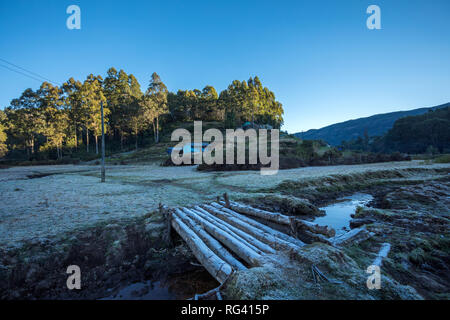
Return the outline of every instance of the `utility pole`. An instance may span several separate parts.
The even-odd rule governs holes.
[[[104,117],[103,102],[101,102],[101,121],[102,137],[102,141],[101,150],[102,154],[101,165],[101,181],[102,183],[105,182],[105,143],[104,124]]]

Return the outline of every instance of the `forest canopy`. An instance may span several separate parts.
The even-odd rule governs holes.
[[[169,123],[184,122],[197,120],[222,122],[225,128],[236,128],[247,122],[266,124],[278,129],[283,123],[283,108],[281,103],[276,100],[275,94],[262,84],[257,76],[246,81],[235,80],[219,94],[213,86],[206,86],[201,90],[181,90],[170,92],[157,73],[153,73],[146,88],[142,90],[139,82],[133,74],[128,74],[123,70],[118,71],[114,68],[109,68],[105,78],[91,74],[83,81],[71,78],[59,87],[45,81],[38,90],[27,89],[17,98],[12,100],[9,106],[0,112],[0,157],[7,155],[12,158],[19,157],[47,159],[52,158],[61,159],[65,153],[82,152],[98,154],[101,132],[101,104],[104,109],[107,145],[110,149],[124,150],[138,147],[142,140],[151,137],[155,144],[159,142],[161,129]]]
[[[387,150],[394,150],[409,153],[422,153],[429,152],[433,149],[440,153],[450,152],[450,107],[440,109],[432,110],[422,115],[405,117],[397,120],[384,138],[384,145]]]

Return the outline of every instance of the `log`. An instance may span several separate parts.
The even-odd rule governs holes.
[[[350,228],[352,229],[360,227],[367,224],[371,224],[376,222],[376,220],[372,218],[353,218],[350,222]]]
[[[216,240],[184,213],[180,209],[175,209],[177,217],[179,218],[197,234],[210,249],[226,262],[232,266],[234,270],[243,270],[247,269],[243,264],[229,253],[227,249],[225,248]]]
[[[291,222],[288,216],[277,213],[259,209],[232,201],[230,201],[230,206],[229,208],[240,213],[241,213],[257,217],[266,220],[280,224],[290,226]],[[221,202],[222,205],[225,205],[225,203]]]
[[[269,221],[288,226],[296,233],[298,229],[299,230],[308,230],[313,233],[323,234],[327,237],[333,237],[335,234],[335,230],[326,226],[321,226],[315,223],[308,221],[299,219],[296,217],[292,217],[284,215],[280,213],[275,212],[271,212],[264,210],[259,209],[232,201],[230,201],[230,206],[232,210],[260,218]],[[222,206],[225,202],[221,202]]]
[[[303,220],[296,218],[293,217],[291,226],[294,229],[295,233],[303,231],[303,230],[330,238],[335,236],[335,230],[326,225],[322,226],[310,221]]]
[[[230,275],[233,271],[231,266],[219,257],[201,240],[199,236],[194,233],[190,228],[177,217],[173,217],[171,221],[172,226],[183,239],[187,244],[192,251],[194,255],[199,261],[206,269],[219,283],[223,283]]]
[[[228,213],[233,216],[237,218],[241,221],[246,223],[254,227],[272,235],[277,238],[293,244],[299,247],[301,247],[306,244],[297,239],[279,231],[271,228],[266,225],[248,217],[244,215],[238,213],[232,210],[228,209],[217,203],[212,203],[211,205],[219,209],[224,212]]]
[[[244,240],[249,246],[257,249],[257,252],[274,254],[275,250],[271,247],[265,243],[259,240],[248,233],[234,226],[228,222],[215,215],[213,215],[209,212],[198,206],[194,209],[190,209],[192,210],[217,221],[217,223],[225,224],[228,230]]]
[[[273,248],[279,250],[298,250],[300,247],[290,242],[285,241],[274,236],[270,231],[267,226],[265,230],[259,229],[245,222],[240,221],[238,217],[233,216],[230,214],[208,205],[202,205],[203,208],[209,212],[219,217],[225,221],[246,232],[250,234],[259,240],[267,244]]]
[[[383,259],[387,257],[391,248],[391,247],[390,243],[383,243],[383,244],[375,259],[372,263],[372,265],[375,265],[381,267]]]
[[[200,216],[189,210],[187,211],[185,210],[189,217],[201,225],[207,232],[213,236],[218,240],[241,258],[252,266],[257,266],[261,265],[262,261],[262,256],[242,242],[237,239],[223,230],[219,228]]]
[[[322,234],[314,233],[308,230],[297,230],[297,238],[305,242],[306,243],[320,242],[332,245],[332,242]]]
[[[372,236],[373,236],[373,233],[367,231],[365,226],[362,227],[353,229],[352,230],[341,235],[330,238],[330,242],[335,246],[340,246],[347,245],[353,243],[358,243],[368,239]]]
[[[207,212],[206,213],[190,208],[182,208],[183,211],[188,213],[197,215],[206,220],[216,227],[222,230],[247,246],[259,254],[262,255],[264,252],[257,247],[250,243],[242,237],[234,232],[231,228],[232,226],[219,219],[218,219]]]

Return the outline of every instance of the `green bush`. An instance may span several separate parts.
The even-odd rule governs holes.
[[[436,158],[434,160],[435,163],[450,163],[450,154],[445,154],[447,155],[443,155]]]

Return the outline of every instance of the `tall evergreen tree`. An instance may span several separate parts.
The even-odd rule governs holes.
[[[110,111],[109,110],[106,103],[107,101],[103,93],[102,83],[102,78],[99,76],[93,76],[91,73],[87,78],[83,84],[81,91],[82,93],[83,108],[85,112],[85,125],[86,129],[87,151],[89,151],[89,130],[93,133],[96,145],[96,154],[98,154],[98,139],[101,134],[101,103],[103,103],[104,109],[104,115],[106,119]]]
[[[68,124],[66,136],[73,135],[73,142],[76,150],[78,147],[78,133],[83,123],[83,110],[82,106],[81,93],[82,83],[71,78],[66,82],[62,85],[63,102],[63,106],[67,113],[68,119]]]
[[[26,89],[18,99],[13,99],[10,106],[5,110],[10,127],[9,130],[10,134],[14,136],[19,145],[26,148],[29,159],[34,156],[37,135],[42,131],[45,123],[44,118],[39,108],[38,95],[31,89]]]
[[[218,120],[223,120],[223,116],[219,108],[218,101],[218,96],[217,92],[214,87],[210,86],[205,86],[199,95],[199,100],[200,108],[202,111],[202,119],[211,121]]]
[[[6,144],[7,138],[6,130],[7,120],[6,114],[1,110],[0,111],[0,158],[2,158],[7,154],[8,150],[8,148]]]
[[[46,147],[56,148],[58,160],[62,157],[62,150],[63,140],[66,136],[68,121],[68,115],[62,107],[64,101],[61,95],[62,91],[58,88],[47,82],[44,82],[41,86],[37,93],[39,101],[39,105],[40,111],[43,116],[45,122],[43,129],[40,133],[46,136],[47,142]]]
[[[141,98],[143,94],[141,90],[141,87],[138,81],[133,74],[130,74],[128,77],[129,82],[130,90],[131,95],[136,98],[139,99]]]
[[[168,113],[167,97],[168,93],[167,87],[165,85],[161,80],[158,74],[154,72],[150,81],[150,83],[146,92],[146,97],[150,98],[154,111],[154,130],[155,142],[158,144],[159,140],[160,120],[161,116]]]

